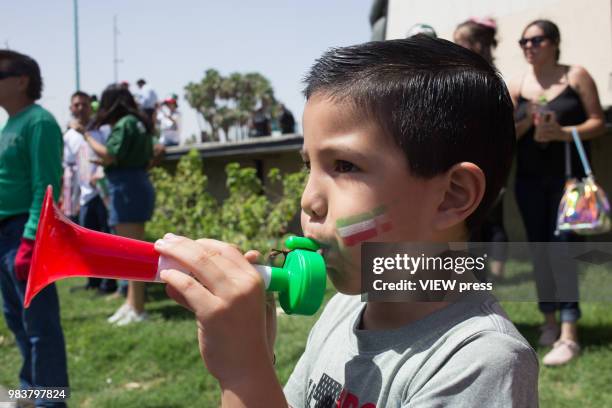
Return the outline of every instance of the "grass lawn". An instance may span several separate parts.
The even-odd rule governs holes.
[[[149,322],[121,328],[110,327],[105,320],[122,302],[99,297],[88,292],[68,293],[70,286],[84,283],[83,278],[60,281],[58,287],[62,303],[62,318],[67,344],[72,395],[70,405],[74,407],[214,407],[218,402],[216,382],[206,371],[201,361],[197,346],[195,323],[187,312],[166,297],[162,285],[150,285],[149,290],[150,301],[147,306],[151,317]],[[583,318],[580,324],[580,335],[584,352],[581,358],[567,366],[553,369],[542,367],[540,373],[540,398],[542,407],[612,407],[612,306],[606,303],[582,304]],[[287,316],[283,315],[280,319],[276,352],[278,373],[281,381],[285,382],[302,351],[309,330],[316,318]],[[13,338],[2,318],[0,325],[0,384],[8,388],[16,388],[20,357]],[[504,303],[504,307],[525,337],[535,346],[541,317],[535,303]],[[537,349],[541,358],[547,349]]]

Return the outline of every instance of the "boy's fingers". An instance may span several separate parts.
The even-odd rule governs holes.
[[[162,240],[158,240],[155,245],[156,250],[162,255],[170,257],[184,267],[186,272],[192,273],[195,278],[214,293],[222,286],[227,278],[224,271],[236,265],[229,263],[219,251],[212,250],[208,250],[199,243],[183,237],[172,236]]]
[[[186,309],[192,312],[195,312],[189,306],[183,295],[178,291],[171,285],[170,284],[166,284],[165,286],[166,294],[177,303]]]
[[[199,239],[195,241],[208,251],[222,255],[214,258],[215,261],[218,265],[225,273],[228,278],[244,278],[244,274],[250,271],[254,277],[260,275],[252,268],[251,263],[253,263],[246,258],[237,247],[224,242],[210,239]],[[258,251],[252,250],[254,253],[259,255]]]
[[[195,241],[207,250],[212,251],[216,251],[234,262],[239,265],[242,263],[245,265],[249,263],[244,261],[245,259],[240,250],[238,246],[234,244],[229,244],[221,241],[210,239],[202,238]]]
[[[251,264],[255,263],[260,262],[262,257],[260,252],[256,250],[248,250],[244,255],[244,256]]]
[[[198,310],[210,308],[215,301],[215,297],[203,286],[195,279],[182,272],[171,269],[161,271],[160,276],[162,280],[172,287],[172,290],[180,294],[179,303],[197,314]]]

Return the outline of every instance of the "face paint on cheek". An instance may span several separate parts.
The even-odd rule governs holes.
[[[336,220],[336,231],[345,246],[349,247],[354,246],[360,243],[376,237],[383,233],[389,232],[393,227],[385,206],[382,205],[371,211],[345,218]]]

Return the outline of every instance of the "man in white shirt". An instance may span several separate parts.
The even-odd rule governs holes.
[[[180,113],[177,108],[177,100],[173,97],[164,100],[158,112],[157,116],[160,132],[160,142],[165,146],[177,146],[180,142]]]
[[[103,168],[95,163],[91,163],[98,158],[86,142],[83,135],[74,128],[88,127],[91,119],[91,99],[89,95],[78,90],[72,95],[70,109],[73,118],[68,129],[64,135],[64,167],[65,171],[64,180],[64,212],[75,217],[78,213],[78,223],[85,228],[109,233],[107,209],[101,197],[97,184],[104,176]],[[85,289],[96,289],[106,293],[114,292],[116,288],[115,280],[89,278]],[[89,134],[99,142],[104,144],[110,132],[110,127],[106,126],[99,129],[90,129]],[[65,202],[69,196],[70,203]]]
[[[150,86],[146,86],[146,81],[142,78],[137,81],[137,88],[134,93],[135,99],[139,106],[147,115],[152,123],[154,123],[154,116],[157,105],[158,100],[157,96],[155,92]]]

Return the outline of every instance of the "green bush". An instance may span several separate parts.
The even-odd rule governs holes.
[[[202,161],[197,150],[192,150],[180,159],[174,176],[162,168],[154,168],[151,173],[156,192],[156,207],[152,219],[146,226],[147,238],[154,240],[169,232],[193,238],[210,238],[217,239],[238,245],[241,250],[256,249],[264,254],[272,248],[281,248],[283,240],[288,234],[288,225],[299,210],[300,199],[307,173],[299,172],[281,175],[279,170],[275,168],[270,170],[265,188],[252,167],[241,167],[236,163],[230,163],[226,167],[228,197],[220,204],[207,190],[208,180],[202,169]],[[275,185],[282,186],[281,194],[276,194],[269,188]]]

